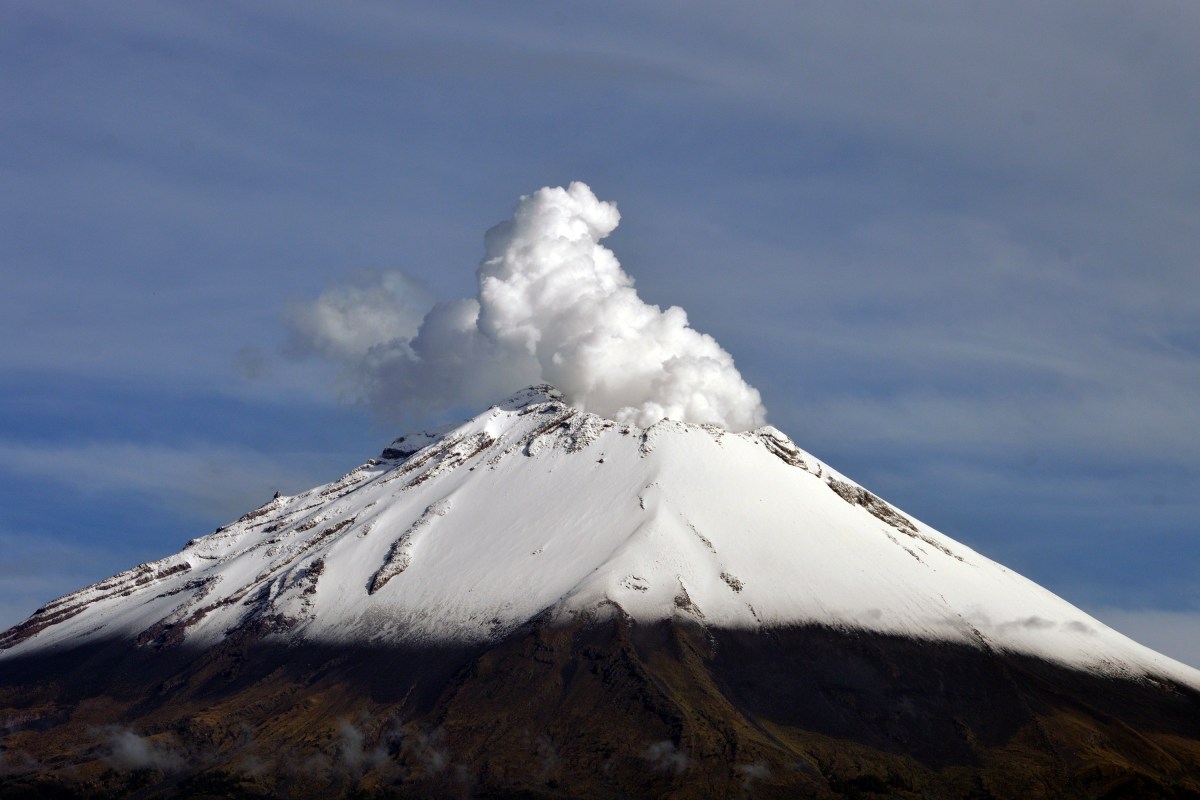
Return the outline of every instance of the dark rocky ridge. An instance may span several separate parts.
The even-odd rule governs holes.
[[[1162,797],[1200,797],[1200,693],[1186,687],[1101,677],[1026,657],[953,644],[807,626],[766,632],[715,630],[692,625],[613,623],[560,628],[534,624],[492,646],[355,648],[291,645],[242,635],[206,651],[140,648],[117,642],[0,662],[0,797],[82,796],[309,797],[895,797]]]

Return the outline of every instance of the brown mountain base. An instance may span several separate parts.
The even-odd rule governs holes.
[[[1102,678],[1030,658],[959,645],[813,627],[758,632],[715,630],[680,624],[638,625],[622,621],[565,628],[538,624],[489,647],[334,648],[241,639],[205,651],[140,648],[115,643],[0,663],[0,797],[345,797],[710,798],[715,797],[1200,798],[1200,692],[1162,682]]]

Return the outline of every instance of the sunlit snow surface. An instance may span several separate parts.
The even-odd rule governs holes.
[[[678,618],[718,627],[754,628],[811,623],[959,642],[1041,656],[1061,663],[1129,677],[1154,676],[1200,687],[1200,672],[1135,643],[1039,586],[896,510],[808,454],[772,427],[744,433],[664,421],[643,430],[569,408],[549,386],[528,389],[458,427],[400,438],[377,458],[330,484],[272,502],[161,561],[144,565],[49,604],[23,624],[0,636],[0,657],[103,637],[129,637],[148,647],[213,643],[237,629],[322,642],[479,641],[502,635],[540,615],[551,621],[602,620],[621,613],[642,621]]]

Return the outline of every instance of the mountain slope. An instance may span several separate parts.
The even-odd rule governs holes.
[[[550,386],[526,390],[461,425],[398,439],[374,459],[336,481],[293,497],[280,497],[161,561],[146,564],[52,602],[0,637],[0,659],[57,646],[118,638],[155,648],[181,644],[209,646],[238,630],[322,644],[365,644],[385,642],[475,643],[498,639],[539,616],[561,623],[626,616],[642,622],[687,620],[718,628],[753,630],[813,624],[951,642],[1032,655],[1108,675],[1151,677],[1200,687],[1200,673],[1133,642],[1035,584],[902,513],[797,447],[773,427],[740,434],[665,420],[646,429],[619,424],[565,405]]]
[[[642,430],[570,408],[550,386],[533,387],[462,424],[397,439],[381,455],[332,483],[270,502],[165,559],[143,565],[52,602],[0,637],[0,798],[21,797],[714,797],[1200,797],[1200,673],[1124,638],[1049,592],[897,510],[803,451],[772,427],[743,433],[664,421]]]
[[[888,505],[797,447],[773,427],[737,434],[665,420],[644,430],[567,407],[550,386],[527,390],[459,426],[396,440],[381,455],[328,485],[269,503],[170,556],[56,600],[0,637],[0,656],[118,636],[146,646],[211,645],[241,628],[317,643],[472,642],[499,638],[541,614],[560,622],[625,615],[640,621],[688,619],[724,629],[813,624],[889,633],[1020,652],[1107,674],[1153,676],[1200,687],[1200,673],[1132,642],[1056,596]]]
[[[808,626],[757,631],[708,628],[680,619],[655,624],[616,619],[601,623],[533,623],[495,641],[467,644],[318,645],[258,639],[244,630],[205,650],[136,648],[111,642],[10,658],[0,670],[0,797],[252,797],[795,798],[1200,798],[1200,692],[1074,670],[1035,658],[959,644]]]

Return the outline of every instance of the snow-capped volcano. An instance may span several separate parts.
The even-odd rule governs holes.
[[[316,643],[477,642],[503,637],[536,617],[556,624],[624,616],[640,621],[686,620],[722,629],[759,629],[811,624],[938,640],[1027,654],[1106,675],[1165,678],[1200,688],[1200,673],[1125,638],[1048,591],[899,511],[804,451],[771,426],[743,433],[665,420],[644,429],[574,409],[550,386],[531,387],[462,424],[396,439],[379,456],[331,483],[291,497],[280,496],[167,558],[138,567],[54,601],[0,637],[0,657],[93,641],[125,638],[146,647],[211,645],[238,631]]]
[[[380,455],[328,485],[272,501],[161,561],[148,563],[48,604],[0,638],[0,794],[19,796],[212,796],[348,797],[842,797],[1182,797],[1200,793],[1200,673],[1126,639],[1051,593],[899,511],[803,451],[773,427],[741,432],[664,420],[644,428],[573,408],[550,386],[534,386],[462,424],[396,439]]]

